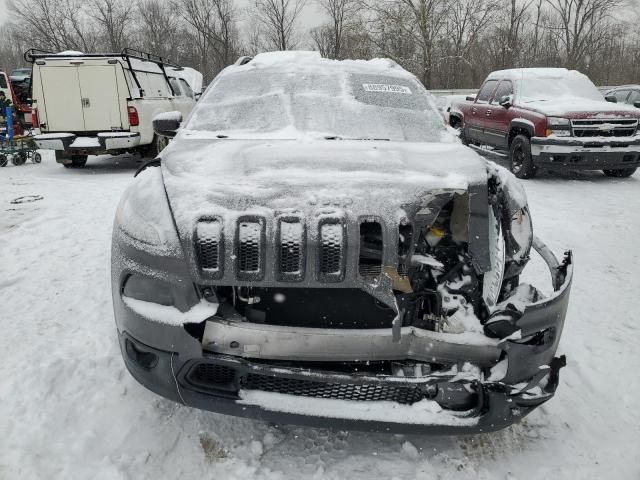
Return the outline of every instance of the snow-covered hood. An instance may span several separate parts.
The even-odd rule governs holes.
[[[589,118],[640,118],[640,110],[632,106],[603,101],[592,100],[578,97],[571,99],[564,99],[557,101],[538,101],[523,103],[523,107],[534,110],[548,116],[566,117],[578,119]]]
[[[190,236],[198,219],[215,215],[223,217],[231,231],[240,215],[259,215],[271,218],[280,213],[294,212],[308,218],[326,213],[341,213],[350,216],[375,215],[392,224],[406,215],[405,206],[423,202],[429,193],[443,190],[466,191],[470,184],[487,183],[487,167],[485,161],[472,150],[457,143],[424,143],[330,140],[213,140],[189,139],[179,135],[162,154],[162,172],[169,201],[180,235]]]

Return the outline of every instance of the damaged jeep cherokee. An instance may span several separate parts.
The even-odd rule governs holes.
[[[524,192],[511,174],[463,146],[444,125],[430,95],[414,77],[390,60],[333,61],[308,52],[279,52],[242,59],[219,74],[183,125],[178,113],[156,119],[155,131],[174,138],[158,160],[139,172],[121,200],[114,225],[112,251],[112,291],[119,342],[128,371],[145,387],[171,400],[202,409],[276,422],[344,429],[442,434],[485,432],[509,426],[555,395],[565,357],[555,357],[566,313],[572,276],[571,252],[559,259],[535,236]],[[548,266],[551,282],[546,294],[519,279],[534,249]]]

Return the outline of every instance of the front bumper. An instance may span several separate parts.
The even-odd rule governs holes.
[[[535,137],[531,138],[531,153],[536,166],[552,170],[564,169],[571,170],[588,170],[611,169],[609,170],[635,168],[640,166],[640,138],[634,137],[611,137],[577,138],[573,137],[557,138]]]
[[[521,339],[507,338],[489,345],[449,344],[458,361],[457,368],[413,376],[383,375],[350,371],[346,373],[331,367],[331,361],[368,360],[357,358],[367,353],[359,340],[352,342],[354,350],[348,355],[349,333],[340,340],[338,331],[321,330],[300,342],[298,358],[292,356],[286,345],[282,349],[256,348],[228,338],[217,343],[221,348],[202,343],[180,326],[167,325],[143,317],[125,305],[119,288],[114,288],[114,305],[122,353],[128,370],[144,386],[160,395],[189,406],[231,415],[254,418],[274,422],[333,428],[408,433],[454,434],[487,432],[503,428],[517,421],[553,396],[559,381],[558,371],[564,364],[564,357],[555,357],[565,318],[572,278],[572,258],[569,252],[561,265],[541,242],[535,241],[534,246],[548,264],[555,290],[553,295],[541,301],[527,306],[515,326],[521,333]],[[433,348],[433,356],[447,355],[446,346],[426,343],[418,348],[412,339],[395,344],[388,335],[371,343],[381,352],[369,351],[369,355],[395,358],[428,357],[428,348]],[[121,270],[116,266],[113,272],[115,286],[139,262],[147,268],[163,268],[160,262],[154,263],[127,254],[126,267]],[[268,329],[256,333],[256,339],[264,345],[284,338],[282,329],[276,329],[276,337],[264,336]],[[498,359],[507,363],[502,375],[489,375],[488,365],[495,365]],[[464,369],[463,362],[475,360],[481,368]],[[361,333],[360,338],[368,338],[369,331],[354,330]],[[114,244],[114,257],[120,256],[119,246]],[[206,324],[221,325],[211,317]],[[289,330],[290,338],[303,338]],[[331,356],[341,352],[342,356],[337,360]],[[226,335],[238,333],[226,331]]]
[[[73,154],[99,154],[112,151],[127,150],[134,148],[140,145],[140,133],[136,132],[100,132],[91,136],[79,136],[73,133],[64,133],[42,134],[34,136],[34,140],[40,149],[63,151]]]

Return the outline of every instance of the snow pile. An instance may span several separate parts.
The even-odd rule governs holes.
[[[182,312],[173,306],[167,306],[128,297],[123,295],[123,301],[128,307],[138,314],[148,319],[175,326],[181,326],[187,323],[199,323],[216,314],[219,306],[217,303],[211,303],[203,299],[186,312]]]
[[[477,424],[479,418],[473,417],[456,416],[452,411],[444,411],[436,401],[424,399],[411,405],[405,405],[389,401],[371,401],[363,402],[346,400],[306,397],[251,390],[241,390],[239,394],[241,398],[240,403],[251,405],[256,405],[268,410],[280,412],[293,412],[297,414],[333,418],[416,424],[469,426]]]

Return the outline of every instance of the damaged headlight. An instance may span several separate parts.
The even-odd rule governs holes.
[[[119,204],[116,214],[115,227],[127,236],[135,240],[160,251],[159,253],[174,254],[180,250],[178,238],[165,192],[160,168],[148,168],[139,174],[125,192]]]

